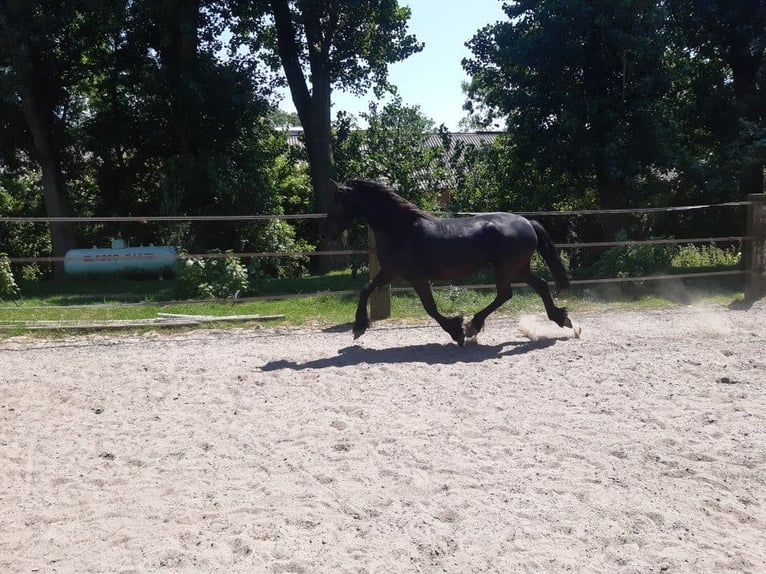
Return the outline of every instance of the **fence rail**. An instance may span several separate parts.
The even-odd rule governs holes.
[[[587,216],[613,214],[673,213],[718,208],[748,206],[746,234],[729,236],[590,242],[557,243],[556,247],[560,249],[573,249],[647,245],[660,245],[741,242],[744,248],[744,269],[731,271],[575,280],[571,283],[575,285],[645,281],[656,281],[685,278],[736,276],[746,276],[746,296],[753,299],[762,297],[766,292],[766,194],[751,194],[746,201],[657,208],[631,208],[627,209],[518,212],[527,217],[558,216]],[[316,220],[324,218],[326,214],[313,213],[309,214],[273,215],[203,216],[41,217],[0,217],[0,225],[10,223],[111,223],[134,222],[142,223],[159,222],[171,223],[213,221],[235,222],[281,220]],[[178,254],[178,258],[218,259],[232,256],[244,258],[337,256],[368,255],[371,269],[377,264],[372,240],[366,250],[244,252]],[[10,263],[55,263],[82,258],[48,257],[8,257]],[[295,295],[274,295],[238,299],[242,301],[307,296],[312,294]],[[468,288],[494,288],[494,285],[479,284],[462,286]],[[371,301],[372,306],[385,304],[385,295]],[[473,212],[462,212],[452,215],[461,216],[478,214]],[[380,318],[382,312],[372,309],[371,314]],[[338,291],[329,294],[343,294],[356,293],[351,291]],[[388,291],[398,292],[408,290],[405,288],[395,288]]]
[[[295,251],[261,252],[231,252],[187,254],[183,253],[175,255],[155,255],[153,260],[174,259],[224,259],[228,257],[254,258],[336,256],[369,255],[370,249],[358,250]],[[668,239],[633,240],[602,242],[555,243],[556,248],[564,249],[595,248],[621,246],[652,245],[701,244],[750,241],[754,238],[750,236],[727,236],[719,237]],[[11,257],[6,260],[12,263],[53,263],[67,261],[85,261],[88,256],[76,257],[61,257],[45,256],[43,257]]]
[[[311,219],[324,219],[326,214],[321,213],[303,214],[236,215],[177,216],[97,216],[61,217],[0,217],[0,224],[5,223],[102,223],[137,222],[141,223],[158,222],[248,221],[290,220]],[[525,217],[560,216],[576,216],[622,214],[641,214],[669,212],[691,211],[714,208],[748,206],[752,201],[738,201],[713,204],[705,204],[682,206],[639,208],[605,209],[591,209],[556,211],[514,212]],[[472,216],[481,214],[481,212],[457,212],[453,213],[439,212],[433,212],[437,215]]]

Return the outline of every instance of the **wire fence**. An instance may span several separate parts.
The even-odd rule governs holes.
[[[565,250],[651,245],[689,245],[739,242],[747,254],[744,258],[744,267],[737,270],[645,275],[641,276],[579,279],[572,281],[572,285],[587,285],[687,279],[714,278],[737,276],[755,276],[760,282],[763,247],[764,238],[766,194],[749,195],[748,201],[742,201],[669,207],[634,208],[601,210],[595,209],[556,211],[518,212],[525,217],[568,217],[675,213],[734,207],[747,207],[746,234],[704,237],[557,243],[555,247]],[[279,220],[322,220],[327,214],[313,213],[309,214],[274,215],[182,216],[33,217],[0,217],[0,225],[19,223],[49,224],[54,223],[131,223],[244,222]],[[179,259],[189,258],[206,259],[220,259],[230,257],[255,259],[336,256],[374,256],[369,247],[365,249],[348,249],[328,251],[238,251],[207,253],[181,253],[174,255],[157,255],[158,258]],[[357,291],[323,291],[315,293],[290,293],[238,298],[240,302],[321,295],[349,295]],[[21,264],[40,263],[54,263],[85,260],[85,256],[69,257],[42,256],[37,258],[9,255],[8,262]],[[460,285],[461,288],[482,289],[495,288],[494,284],[481,284]],[[437,215],[456,216],[478,215],[477,211],[454,213],[437,213]],[[409,288],[393,288],[393,292],[406,292]],[[451,288],[448,286],[438,286],[434,288]],[[196,301],[183,301],[190,304]]]

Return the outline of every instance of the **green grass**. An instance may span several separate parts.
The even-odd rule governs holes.
[[[356,293],[367,280],[365,276],[342,272],[300,279],[260,281],[256,290],[262,296],[292,293],[324,293],[285,298],[262,299],[244,302],[174,302],[174,281],[138,281],[124,280],[82,281],[63,284],[39,283],[21,284],[23,298],[17,302],[0,301],[0,336],[28,333],[23,323],[45,321],[71,321],[92,322],[112,320],[132,320],[157,318],[157,312],[219,316],[242,315],[285,315],[284,319],[265,323],[296,325],[316,324],[327,325],[349,324],[353,319],[357,301]],[[740,283],[735,280],[706,281],[698,280],[680,283],[637,286],[629,285],[592,288],[574,288],[557,303],[568,307],[573,313],[617,309],[651,309],[689,303],[692,299],[723,303],[742,297]],[[457,287],[434,291],[439,310],[446,315],[462,313],[469,315],[485,306],[494,296],[494,290],[473,290]],[[544,309],[539,297],[528,289],[517,289],[513,298],[498,311],[497,315],[544,314]],[[392,300],[392,319],[424,321],[428,318],[416,295],[412,292],[394,293]],[[209,323],[212,327],[249,325],[247,323]],[[351,295],[331,295],[330,291],[353,291]],[[49,336],[48,331],[34,331]]]

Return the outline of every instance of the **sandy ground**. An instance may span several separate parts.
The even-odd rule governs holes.
[[[762,303],[745,312],[718,307],[688,307],[670,311],[610,313],[580,317],[583,338],[572,339],[539,316],[518,321],[491,317],[476,346],[457,348],[437,326],[377,324],[355,345],[348,329],[266,329],[66,338],[62,340],[7,339],[0,342],[0,572],[290,572],[294,573],[391,572],[605,572],[766,573],[766,305]]]

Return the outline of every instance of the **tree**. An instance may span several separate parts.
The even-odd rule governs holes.
[[[235,28],[240,37],[247,37],[253,55],[264,54],[273,64],[281,66],[303,128],[314,194],[314,207],[317,212],[326,212],[332,196],[330,181],[335,175],[331,138],[331,95],[334,88],[361,94],[373,87],[378,93],[391,88],[387,80],[388,65],[406,58],[422,49],[414,36],[407,34],[407,23],[410,16],[409,8],[399,6],[397,0],[278,0],[262,1],[242,0],[236,3],[234,12],[238,19]]]
[[[504,5],[509,20],[482,28],[467,44],[474,55],[462,63],[471,77],[469,96],[487,108],[487,119],[505,118],[521,165],[534,164],[540,172],[550,170],[593,181],[600,207],[608,209],[640,203],[636,183],[641,178],[652,177],[653,170],[668,164],[668,142],[674,142],[663,99],[667,89],[667,79],[663,73],[664,39],[664,12],[655,0],[623,0],[612,2],[593,2],[562,0],[521,0]],[[614,219],[605,221],[604,234],[611,237],[626,222]]]
[[[685,103],[679,114],[692,148],[700,133],[708,134],[700,158],[707,162],[712,155],[731,165],[736,172],[740,197],[753,193],[762,193],[764,189],[764,166],[766,162],[766,93],[763,86],[766,81],[766,0],[710,0],[703,2],[687,0],[666,1],[673,33],[673,55],[675,64],[684,71],[680,79],[679,100]]]
[[[132,8],[133,29],[133,41],[143,45],[143,50],[156,52],[156,66],[146,69],[149,78],[156,82],[153,91],[165,107],[162,119],[178,165],[177,173],[180,186],[179,208],[192,214],[210,203],[212,187],[209,173],[205,168],[204,142],[208,135],[202,126],[207,100],[215,87],[208,83],[210,70],[215,68],[211,47],[203,45],[202,40],[216,34],[214,0],[138,0]]]
[[[440,193],[449,191],[445,161],[444,145],[434,145],[433,139],[438,133],[434,121],[423,114],[418,106],[406,106],[398,96],[391,101],[381,106],[374,102],[370,103],[368,112],[361,115],[368,125],[363,132],[363,147],[361,172],[353,176],[383,180],[394,187],[403,195],[425,209],[436,209]]]
[[[69,213],[69,202],[62,165],[68,116],[78,104],[72,90],[72,83],[82,64],[80,59],[83,29],[95,22],[93,10],[84,2],[75,1],[64,3],[48,1],[3,0],[0,4],[0,62],[7,67],[7,76],[13,93],[18,100],[29,135],[29,153],[39,164],[42,175],[42,188],[48,217],[67,217]],[[70,223],[50,223],[53,253],[54,257],[63,257],[68,249],[74,247],[74,234]],[[53,265],[56,278],[63,278],[63,264]]]
[[[300,119],[297,113],[293,112],[288,112],[281,109],[276,109],[268,114],[269,119],[276,128],[281,129],[286,129],[301,125],[300,124]]]
[[[273,175],[272,164],[288,151],[285,140],[276,136],[269,120],[268,86],[261,85],[257,66],[245,66],[241,60],[219,58],[222,6],[217,0],[136,0],[113,12],[107,39],[87,52],[92,67],[81,82],[81,90],[88,95],[89,111],[80,131],[83,147],[97,159],[89,163],[99,187],[93,206],[96,213],[104,215],[182,214],[189,215],[216,215],[236,213],[279,213],[282,208],[273,185],[280,184]],[[152,241],[146,234],[164,232],[167,240],[184,244],[193,251],[231,248],[251,244],[257,226],[202,222],[168,235],[169,226],[156,229],[145,225],[123,224],[119,230],[125,238],[143,242]]]
[[[74,0],[70,2],[0,0],[0,188],[0,212],[40,216],[36,195],[45,196],[50,216],[81,215],[109,216],[183,214],[282,213],[304,193],[286,159],[289,149],[284,135],[277,133],[266,117],[271,108],[258,63],[246,65],[240,60],[219,58],[223,2],[216,0]],[[289,223],[274,225],[267,235],[259,225],[209,223],[172,226],[138,223],[77,225],[78,240],[88,245],[101,244],[118,234],[134,243],[171,241],[194,251],[215,248],[273,251],[295,233]],[[54,225],[55,255],[62,256],[73,241],[73,233],[63,241],[58,231],[65,226]],[[15,248],[22,243],[16,227],[7,236]],[[31,255],[41,255],[39,241],[26,241],[24,245],[36,247]],[[274,169],[278,162],[288,163],[288,168]]]

